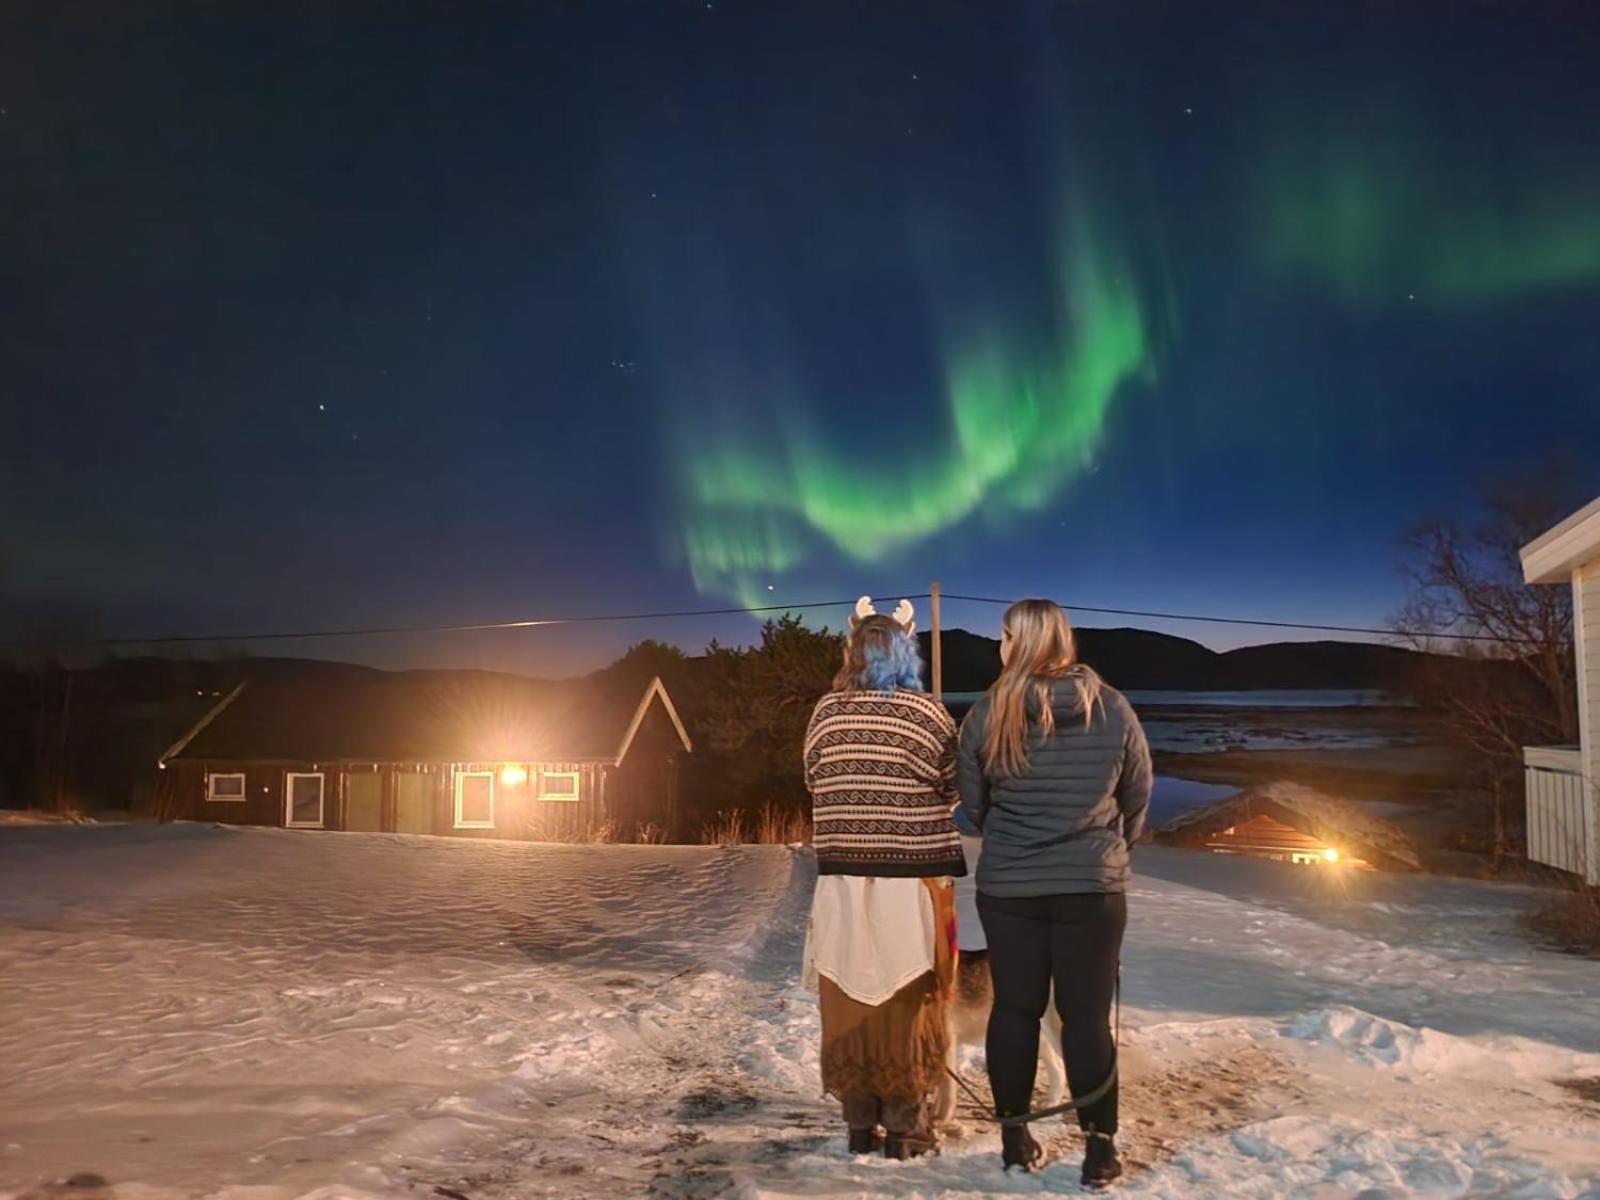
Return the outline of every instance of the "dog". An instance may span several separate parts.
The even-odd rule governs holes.
[[[968,949],[958,953],[953,993],[946,1007],[946,1067],[932,1106],[936,1128],[952,1124],[960,1095],[954,1075],[958,1070],[959,1048],[964,1045],[984,1046],[988,1021],[993,1005],[993,984],[988,951]],[[1061,1103],[1068,1087],[1062,1051],[1062,1029],[1052,986],[1041,1025],[1039,1062],[1043,1073],[1044,1098],[1042,1108]],[[969,946],[982,943],[975,933],[982,929],[976,906],[976,877],[983,839],[963,832],[960,837],[968,874],[954,881],[957,928],[974,932],[962,934],[959,940]]]
[[[953,994],[946,1008],[947,1044],[946,1065],[948,1069],[940,1084],[934,1106],[934,1119],[940,1127],[952,1123],[960,1096],[958,1085],[950,1073],[958,1071],[958,1052],[962,1045],[984,1045],[988,1020],[993,1003],[993,985],[987,951],[963,953],[959,957]],[[1053,989],[1041,1026],[1039,1058],[1044,1096],[1041,1107],[1050,1107],[1062,1102],[1066,1091],[1066,1075],[1061,1049],[1061,1022],[1055,1007]]]

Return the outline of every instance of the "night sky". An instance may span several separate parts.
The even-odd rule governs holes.
[[[1600,17],[1592,4],[851,3],[655,0],[613,4],[7,4],[0,20],[0,570],[14,624],[50,613],[97,637],[401,624],[804,601],[943,585],[951,591],[1312,622],[1380,624],[1400,603],[1397,538],[1427,513],[1466,513],[1483,479],[1565,446],[1600,481]],[[560,674],[599,665],[632,640],[747,639],[756,623],[743,616],[641,625],[256,646],[394,665],[453,664]],[[1160,625],[1222,647],[1266,639],[1260,631]],[[954,606],[949,621],[992,632],[998,610]]]

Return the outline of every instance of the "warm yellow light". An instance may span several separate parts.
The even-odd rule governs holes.
[[[502,784],[509,787],[519,786],[527,782],[528,774],[525,767],[518,765],[507,765],[501,770],[500,777]]]
[[[1329,863],[1337,862],[1339,858],[1339,851],[1335,848],[1329,847],[1324,850],[1323,856]]]

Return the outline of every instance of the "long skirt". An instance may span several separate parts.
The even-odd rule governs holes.
[[[851,1105],[876,1100],[886,1111],[920,1110],[942,1080],[948,1044],[946,1009],[954,976],[954,893],[946,880],[925,880],[933,900],[935,916],[935,969],[912,980],[879,1005],[867,1005],[852,998],[825,976],[819,982],[822,1033],[821,1066],[824,1091]]]

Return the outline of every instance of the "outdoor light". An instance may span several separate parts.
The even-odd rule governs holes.
[[[528,774],[526,768],[520,765],[507,765],[501,770],[500,777],[502,784],[509,787],[519,786],[527,782]]]
[[[1324,850],[1323,855],[1324,859],[1330,863],[1338,862],[1339,856],[1339,851],[1335,848],[1329,847]]]

